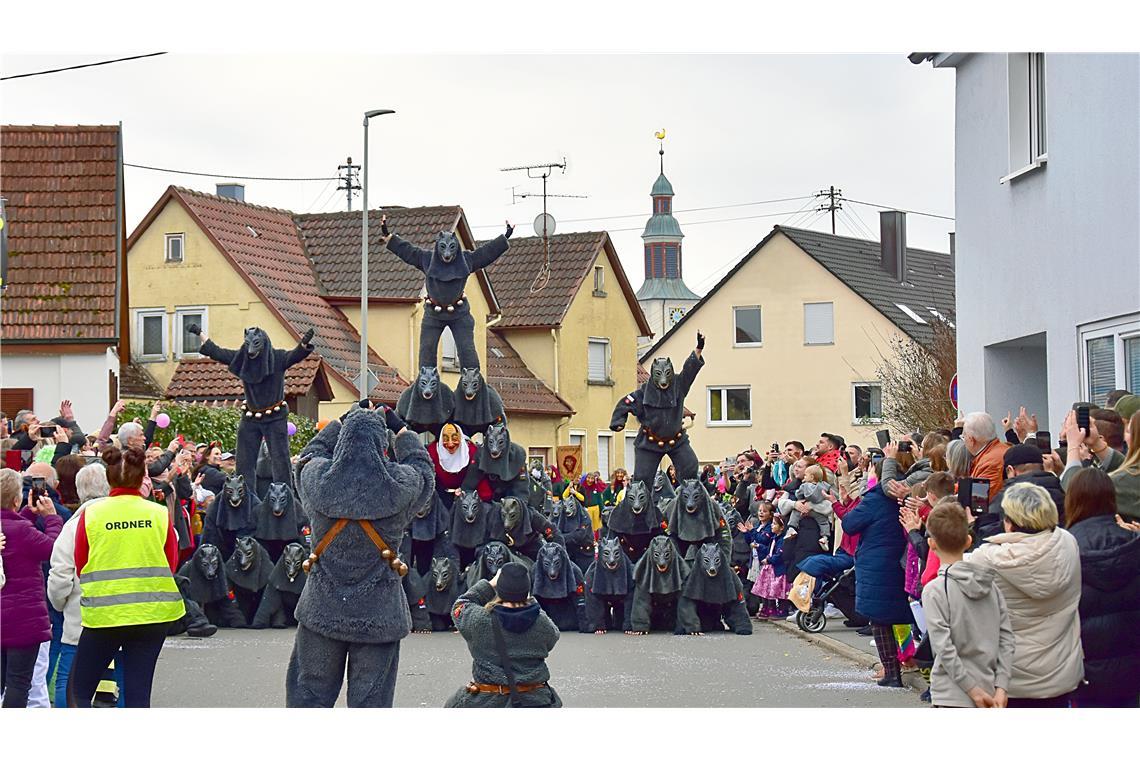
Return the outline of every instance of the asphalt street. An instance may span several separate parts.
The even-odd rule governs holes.
[[[689,637],[658,634],[636,637],[613,633],[600,636],[564,632],[550,658],[551,680],[567,707],[922,707],[915,691],[876,687],[864,667],[765,623],[756,623],[753,636],[723,634]],[[221,630],[209,639],[168,638],[158,662],[152,704],[156,707],[283,707],[285,670],[295,634],[290,630]],[[395,707],[440,707],[451,694],[470,679],[470,656],[461,637],[451,632],[408,636],[402,643]]]

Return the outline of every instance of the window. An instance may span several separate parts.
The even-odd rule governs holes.
[[[168,348],[167,341],[167,316],[164,309],[136,310],[135,336],[136,340],[135,354],[141,361],[166,361]]]
[[[458,359],[456,342],[449,326],[442,333],[440,342],[441,348],[441,363],[443,368],[456,370],[460,368]]]
[[[1103,406],[1109,392],[1118,388],[1134,393],[1140,391],[1140,314],[1133,314],[1085,326],[1080,328],[1081,349],[1080,354],[1082,385],[1081,392],[1082,398]]]
[[[200,328],[202,332],[208,334],[207,317],[207,311],[205,307],[195,307],[197,308],[176,309],[174,320],[175,348],[176,357],[189,356],[197,356],[202,341],[200,336],[189,332],[189,327],[195,325]]]
[[[853,421],[856,424],[873,423],[882,422],[881,384],[877,383],[855,383],[852,385],[853,391]]]
[[[600,266],[596,266],[594,269],[594,279],[593,296],[606,297],[605,286],[605,275],[604,268]]]
[[[608,338],[589,338],[588,347],[588,382],[595,383],[612,384],[610,377],[610,342]]]
[[[834,334],[833,303],[827,302],[823,303],[804,303],[804,345],[829,345],[834,343]]]
[[[762,345],[762,334],[761,311],[760,306],[742,306],[733,308],[734,318],[734,347],[753,347]]]
[[[1001,181],[1006,182],[1042,165],[1047,159],[1046,66],[1045,53],[1014,53],[1008,55],[1008,132],[1009,146],[1008,173]]]
[[[655,199],[655,204],[654,209],[656,214],[667,214],[671,213],[671,198],[665,197],[660,197]]]
[[[708,387],[708,425],[713,426],[751,426],[750,391],[750,386],[737,386],[735,387]]]
[[[165,235],[165,261],[168,263],[181,263],[184,259],[184,233],[170,233]]]
[[[669,278],[681,278],[680,267],[679,246],[674,244],[664,245],[664,268],[665,276]]]
[[[596,469],[603,480],[609,480],[612,455],[612,435],[608,433],[599,433],[597,442],[598,446],[598,450],[597,465]]]
[[[549,447],[528,447],[528,460],[531,466],[537,465],[545,470],[549,462]]]
[[[624,440],[624,467],[631,476],[635,468],[635,442],[637,437],[635,433],[626,433]]]

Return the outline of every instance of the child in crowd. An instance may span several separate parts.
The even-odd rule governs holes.
[[[783,618],[787,616],[787,594],[789,585],[782,555],[784,536],[784,525],[781,517],[768,502],[762,502],[760,508],[761,520],[768,519],[767,531],[770,536],[767,553],[760,557],[760,573],[752,588],[752,593],[763,601],[757,615],[757,619]],[[757,541],[757,545],[763,545],[763,541]]]
[[[965,512],[955,501],[943,500],[929,514],[926,526],[930,550],[938,556],[941,565],[936,578],[924,587],[922,594],[923,607],[935,661],[931,676],[931,696],[934,707],[1005,707],[1014,653],[1014,638],[1005,601],[991,569],[974,563],[962,562],[963,554],[972,542]]]
[[[831,525],[830,521],[833,511],[831,503],[825,496],[832,488],[826,480],[823,468],[818,465],[811,465],[805,469],[804,481],[795,494],[796,500],[806,502],[811,509],[810,515],[818,523],[820,534],[819,544],[826,551],[829,547]],[[798,510],[792,509],[788,517],[786,538],[795,537],[802,516]]]

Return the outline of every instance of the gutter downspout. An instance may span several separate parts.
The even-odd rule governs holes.
[[[115,324],[116,350],[119,362],[119,371],[116,378],[121,381],[122,370],[130,362],[129,305],[124,219],[125,199],[123,152],[123,135],[122,124],[120,120],[117,135],[116,184],[116,295]],[[116,387],[116,402],[119,393]]]

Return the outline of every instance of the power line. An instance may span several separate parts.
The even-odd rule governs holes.
[[[127,57],[71,66],[54,69],[0,77],[0,81],[30,77],[86,68],[139,59],[165,55],[167,52],[158,52]]]
[[[848,198],[844,198],[846,202],[889,210],[894,210],[903,212],[908,214],[912,214],[942,219],[951,221],[955,221],[954,217],[947,216],[925,212],[903,209],[894,206],[890,206],[855,200]]]
[[[166,168],[124,162],[124,166],[160,172],[187,175],[229,179],[236,179],[266,181],[318,181],[339,180],[341,177],[265,177],[191,171]]]

